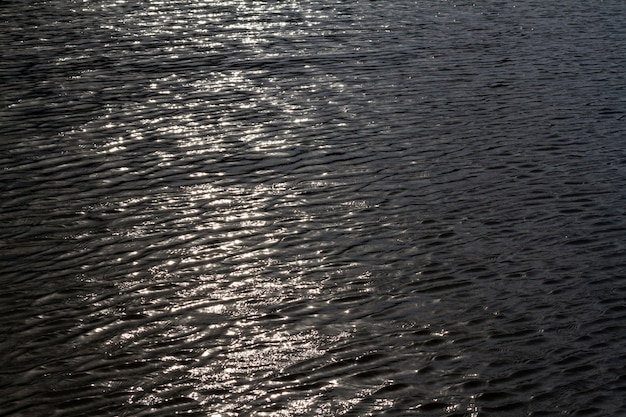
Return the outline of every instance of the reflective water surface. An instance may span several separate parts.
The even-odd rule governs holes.
[[[614,416],[626,413],[626,54],[626,4],[622,1],[346,1],[298,0],[279,2],[236,0],[211,1],[13,0],[0,4],[0,188],[0,416],[554,416],[569,415]]]

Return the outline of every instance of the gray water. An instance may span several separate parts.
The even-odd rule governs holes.
[[[0,416],[9,416],[613,416],[626,415],[626,2],[622,1],[393,1],[127,1],[13,0],[0,3],[0,231]]]

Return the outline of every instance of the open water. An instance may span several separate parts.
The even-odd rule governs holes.
[[[72,416],[618,416],[626,414],[626,5],[623,0],[346,1],[332,0],[250,1],[12,0],[0,3],[0,416],[15,417]]]

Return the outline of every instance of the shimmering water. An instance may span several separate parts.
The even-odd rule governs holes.
[[[626,3],[622,1],[352,1],[126,1],[14,0],[0,3],[0,227],[0,416],[497,416],[626,415]]]

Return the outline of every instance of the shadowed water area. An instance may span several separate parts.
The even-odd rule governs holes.
[[[0,416],[458,416],[617,416],[626,414],[626,5],[624,1],[360,1],[129,1],[13,0],[0,5]]]

